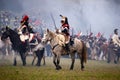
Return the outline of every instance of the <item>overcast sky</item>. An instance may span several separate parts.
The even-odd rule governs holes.
[[[68,17],[68,20],[71,27],[74,28],[75,33],[79,32],[77,31],[81,31],[84,33],[82,34],[87,34],[87,31],[90,32],[90,25],[91,27],[91,31],[96,34],[99,32],[104,33],[104,36],[107,37],[111,34],[112,34],[114,29],[116,28],[120,28],[120,0],[0,0],[0,10],[9,10],[14,12],[18,14],[24,14],[33,15],[35,16],[39,14],[41,17],[41,19],[43,19],[47,25],[48,29],[50,26],[50,29],[54,29],[54,24],[53,23],[50,14],[51,14],[51,12],[54,17],[56,24],[59,29],[60,25],[60,21],[61,19],[59,15],[61,14]],[[120,34],[120,29],[119,32]],[[53,26],[51,26],[52,24]]]

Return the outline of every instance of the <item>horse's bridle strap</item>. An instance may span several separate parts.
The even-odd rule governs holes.
[[[59,45],[60,44],[57,44],[53,46],[52,49],[53,50],[55,50],[53,49]]]

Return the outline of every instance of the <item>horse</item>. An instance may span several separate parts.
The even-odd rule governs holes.
[[[15,53],[19,53],[22,61],[24,67],[26,64],[26,54],[28,51],[28,47],[27,43],[23,43],[20,39],[20,35],[15,31],[11,29],[8,27],[7,26],[2,34],[1,39],[2,41],[3,39],[3,41],[9,37],[12,44],[12,49],[13,49]],[[37,65],[39,66],[40,65],[41,57],[41,55],[42,57],[44,53],[43,52],[44,52],[44,47],[42,47],[42,48],[43,51],[40,50],[42,49],[40,49],[34,50],[34,52],[32,53],[34,53],[38,56],[38,60]],[[14,56],[14,61],[13,65],[16,66],[17,65],[16,56]],[[42,52],[43,53],[39,53],[41,52]]]
[[[48,44],[46,43],[49,42],[50,42],[51,47],[53,55],[53,62],[56,68],[56,70],[58,70],[62,69],[62,68],[59,63],[60,63],[60,58],[62,55],[66,55],[67,51],[65,49],[61,44],[62,44],[64,39],[63,40],[64,36],[65,35],[54,33],[56,32],[53,32],[48,29],[47,29],[45,33],[44,34],[43,38],[42,39],[42,43]],[[86,45],[83,43],[84,42],[76,38],[73,39],[74,44],[73,45],[69,45],[69,50],[70,48],[69,53],[71,56],[72,64],[71,62],[70,70],[73,70],[74,66],[75,58],[75,54],[76,52],[81,60],[81,70],[84,70],[84,62],[88,61],[87,60],[87,56]]]

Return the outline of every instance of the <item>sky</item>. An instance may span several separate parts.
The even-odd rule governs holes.
[[[46,27],[50,29],[54,30],[54,26],[53,21],[51,18],[51,14],[53,15],[55,22],[56,25],[59,29],[61,25],[60,22],[61,19],[59,15],[61,14],[64,16],[68,17],[68,19],[71,29],[74,29],[74,34],[78,33],[80,31],[84,34],[86,34],[90,32],[90,31],[96,34],[99,32],[100,32],[105,35],[104,36],[108,38],[113,32],[114,29],[117,28],[119,29],[120,27],[120,0],[0,0],[0,10],[8,10],[21,15],[24,14],[32,15],[33,16],[38,16],[39,14],[39,18],[40,18],[47,24]],[[119,31],[120,33],[120,30]]]

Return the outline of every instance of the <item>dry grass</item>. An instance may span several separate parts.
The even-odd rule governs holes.
[[[12,66],[12,57],[8,56],[10,57],[5,57],[4,59],[0,59],[0,80],[120,80],[120,63],[118,64],[111,63],[109,64],[104,61],[95,61],[89,60],[85,65],[85,71],[81,71],[80,68],[80,63],[79,59],[76,59],[74,70],[69,70],[70,65],[71,61],[70,59],[61,58],[61,62],[62,70],[57,71],[54,66],[52,62],[52,58],[46,58],[46,64],[47,65],[38,67],[34,66],[31,66],[32,57],[28,57],[27,60],[27,66],[23,66],[21,65],[21,61],[18,56],[18,65],[16,66]]]

